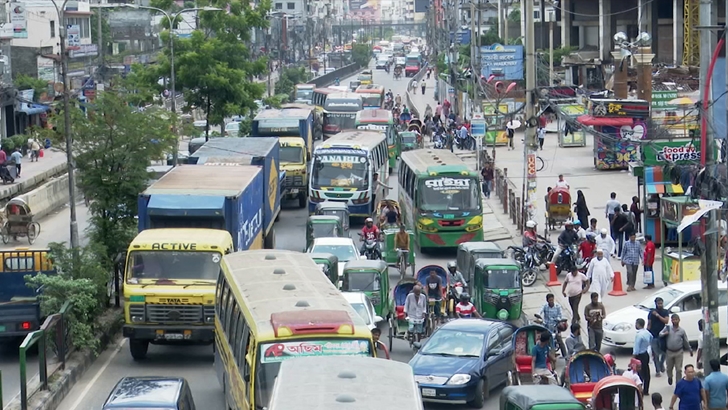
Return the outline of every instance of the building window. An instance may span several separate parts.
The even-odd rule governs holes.
[[[288,3],[287,4],[287,9],[290,10],[294,10],[295,8],[295,3],[290,2]]]
[[[281,10],[283,6],[282,7],[282,3],[275,3],[275,9],[277,10]]]
[[[87,16],[82,18],[66,18],[66,25],[78,25],[80,28],[80,38],[90,38],[90,20]]]
[[[53,21],[50,21],[50,36],[51,38],[55,38],[56,34],[55,21],[51,20]]]

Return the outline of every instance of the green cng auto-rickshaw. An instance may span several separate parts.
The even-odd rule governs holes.
[[[341,220],[338,216],[332,215],[313,215],[308,218],[306,228],[306,250],[310,247],[314,239],[318,238],[335,237],[343,237],[344,235]]]
[[[585,405],[580,402],[572,395],[570,391],[559,386],[551,385],[525,385],[523,386],[508,386],[503,389],[500,396],[500,405],[499,410],[585,410]]]
[[[457,251],[457,268],[463,275],[468,284],[472,283],[474,274],[474,261],[481,258],[503,258],[504,256],[503,250],[494,242],[489,242],[479,241],[477,242],[466,242],[459,244]]]
[[[406,151],[413,150],[421,148],[420,143],[418,137],[416,133],[412,131],[406,131],[399,133],[400,152]]]
[[[347,204],[342,202],[326,201],[321,203],[317,204],[314,214],[317,215],[334,215],[339,217],[341,221],[344,232],[344,236],[348,236],[349,232],[350,224],[350,216],[349,218],[350,213]]]
[[[484,318],[503,320],[519,320],[522,312],[523,294],[520,267],[515,261],[505,258],[483,258],[475,260],[474,277],[470,286],[475,306]]]
[[[364,293],[368,296],[372,303],[378,316],[390,320],[394,309],[393,301],[390,295],[389,288],[388,266],[383,260],[352,260],[345,264],[343,270],[341,292],[360,292]]]
[[[310,256],[314,261],[321,269],[322,271],[330,280],[335,286],[338,286],[339,279],[338,268],[338,259],[335,255],[327,253],[311,253]]]
[[[382,248],[382,258],[388,265],[396,265],[398,262],[398,253],[395,244],[395,237],[399,229],[387,229],[383,231],[385,239]],[[407,230],[410,240],[410,249],[407,263],[411,270],[413,278],[416,274],[415,259],[416,261],[415,248],[415,236],[413,231]],[[404,277],[405,268],[400,267],[401,277]]]

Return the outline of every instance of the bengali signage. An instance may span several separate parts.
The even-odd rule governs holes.
[[[494,74],[498,79],[513,80],[523,80],[524,76],[524,48],[520,45],[508,45],[494,44],[490,46],[484,46],[480,48],[481,58],[481,74],[487,78]]]
[[[444,178],[431,179],[425,180],[425,187],[432,189],[436,191],[451,190],[457,190],[468,189],[470,186],[471,179],[461,178],[456,178],[442,177]]]
[[[473,137],[477,138],[481,138],[486,135],[487,127],[485,119],[479,114],[475,114],[475,115],[471,122],[471,133]]]
[[[650,107],[648,102],[643,100],[602,99],[592,99],[590,103],[590,112],[595,117],[620,118],[648,118],[649,116]]]
[[[93,57],[98,55],[98,44],[79,44],[76,49],[69,50],[69,57],[72,58],[89,57]]]
[[[654,110],[676,110],[677,106],[669,104],[669,101],[673,100],[678,98],[678,91],[652,91],[651,98],[652,98],[651,107]]]
[[[295,357],[326,356],[370,356],[371,354],[369,341],[364,340],[332,340],[328,341],[295,341],[279,343],[267,343],[261,345],[261,363],[277,363]]]

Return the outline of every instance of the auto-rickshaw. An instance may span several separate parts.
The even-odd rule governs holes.
[[[348,236],[349,232],[350,224],[350,212],[346,203],[340,202],[328,201],[324,201],[326,202],[318,203],[314,211],[314,215],[334,215],[339,217],[341,221],[343,229],[343,236]]]
[[[416,133],[412,131],[404,131],[399,134],[400,153],[401,152],[422,148],[421,143],[421,137],[418,137]]]
[[[361,292],[366,294],[370,299],[375,309],[377,315],[388,320],[390,325],[394,308],[394,301],[390,296],[389,287],[388,265],[380,260],[353,260],[345,263],[342,279],[341,292]]]
[[[398,253],[395,244],[395,237],[399,229],[386,229],[383,231],[384,235],[384,241],[382,244],[382,260],[386,262],[389,265],[396,265],[398,262]],[[414,231],[410,230],[407,230],[410,240],[410,248],[407,263],[411,270],[413,278],[416,273],[415,260],[416,262],[415,241]],[[400,276],[404,277],[405,269],[400,268]]]
[[[623,376],[613,375],[601,379],[594,387],[592,397],[590,401],[590,408],[594,410],[636,410],[634,409],[642,410],[644,407],[643,398],[637,385],[631,380]]]
[[[479,241],[477,242],[465,242],[458,245],[457,254],[457,268],[464,277],[469,284],[473,281],[475,260],[483,258],[504,258],[504,251],[494,242],[487,242]]]
[[[338,286],[339,279],[338,268],[338,259],[335,255],[327,253],[313,253],[308,254],[321,269],[322,271],[330,280],[335,286]]]
[[[343,237],[344,235],[341,220],[337,215],[313,215],[308,217],[306,228],[306,249],[308,249],[312,243],[314,239],[318,238],[333,237]]]
[[[469,285],[475,306],[484,318],[515,321],[520,319],[522,314],[523,294],[520,267],[517,262],[506,258],[484,258],[475,260],[474,279]]]
[[[504,388],[501,393],[499,410],[584,410],[585,406],[572,396],[569,391],[558,386],[550,385],[526,385],[522,386],[509,386]]]
[[[423,126],[422,121],[416,118],[412,118],[409,122],[408,125],[407,130],[413,132],[418,132],[418,133],[422,134],[422,128]]]

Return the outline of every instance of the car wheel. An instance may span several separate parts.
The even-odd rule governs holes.
[[[489,396],[489,389],[487,379],[483,378],[478,383],[476,386],[476,390],[474,400],[468,403],[470,407],[478,409],[483,408],[484,402]]]

